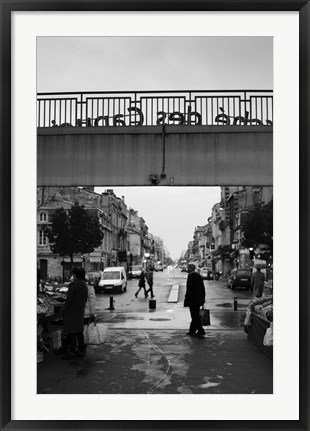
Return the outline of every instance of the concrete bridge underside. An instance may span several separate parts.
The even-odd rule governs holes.
[[[37,128],[37,168],[38,186],[152,186],[150,175],[156,175],[161,179],[157,186],[201,186],[252,185],[273,186],[273,130],[272,126],[220,126],[154,126],[59,128]]]

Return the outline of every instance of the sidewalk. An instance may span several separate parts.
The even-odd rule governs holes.
[[[247,340],[247,335],[242,329],[238,330],[208,327],[204,338],[185,336],[185,329],[167,328],[167,321],[157,320],[158,326],[154,330],[154,321],[152,321],[152,328],[145,324],[150,320],[145,318],[143,326],[124,328],[119,321],[110,325],[105,322],[106,334],[106,342],[99,346],[89,346],[85,358],[70,360],[63,360],[60,355],[50,352],[45,357],[44,362],[38,364],[38,393],[53,394],[228,394],[267,394],[273,392],[273,363],[267,356]]]

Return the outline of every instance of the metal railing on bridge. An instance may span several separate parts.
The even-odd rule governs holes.
[[[90,127],[131,126],[182,125],[203,125],[207,126],[230,125],[273,125],[273,94],[271,90],[261,90],[219,91],[213,90],[211,91],[161,91],[119,92],[95,92],[37,93],[37,127]]]

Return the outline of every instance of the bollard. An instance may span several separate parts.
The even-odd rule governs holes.
[[[149,309],[151,310],[155,310],[156,308],[156,300],[152,299],[150,299],[149,302]]]
[[[110,299],[110,305],[109,309],[112,310],[116,309],[114,307],[115,301],[113,300],[113,296],[111,296]]]
[[[234,297],[234,310],[237,310],[238,308],[238,297]]]

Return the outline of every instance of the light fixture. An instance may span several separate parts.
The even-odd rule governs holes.
[[[160,181],[160,176],[157,174],[150,174],[149,177],[149,179],[152,185],[158,185]]]

